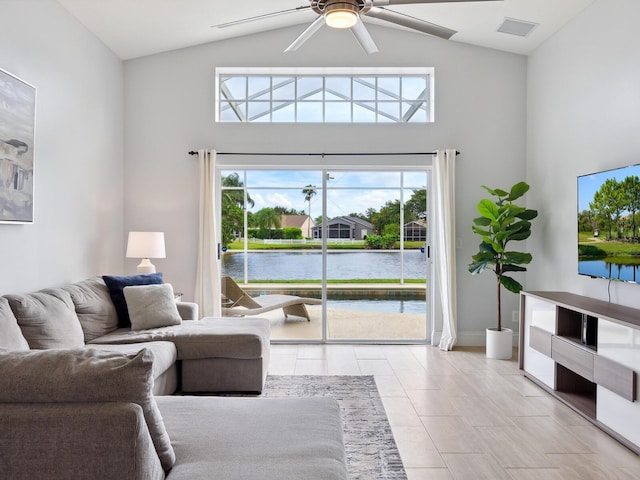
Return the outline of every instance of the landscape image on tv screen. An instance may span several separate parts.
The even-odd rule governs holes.
[[[578,177],[578,273],[584,275],[631,282],[640,282],[640,164]]]

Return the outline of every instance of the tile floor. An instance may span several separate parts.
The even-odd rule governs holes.
[[[542,480],[640,479],[640,458],[519,374],[515,353],[512,361],[486,360],[483,349],[467,348],[445,353],[431,346],[397,345],[272,345],[270,373],[276,375],[374,375],[407,472],[409,480],[473,479]]]

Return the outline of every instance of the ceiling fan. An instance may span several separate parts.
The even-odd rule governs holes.
[[[319,15],[293,42],[284,52],[290,52],[298,49],[325,24],[330,27],[344,29],[349,28],[364,51],[368,54],[376,53],[378,50],[371,36],[362,21],[363,16],[375,18],[442,38],[448,39],[458,32],[454,30],[385,8],[389,5],[445,3],[462,2],[495,1],[503,0],[309,0],[309,5],[278,11],[212,26],[218,28],[223,28],[276,16],[302,11],[312,11]]]

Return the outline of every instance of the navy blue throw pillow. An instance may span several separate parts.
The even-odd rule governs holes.
[[[119,327],[123,328],[127,328],[131,326],[130,320],[123,289],[128,286],[159,284],[163,284],[163,277],[161,272],[156,273],[127,276],[102,276],[103,280],[108,288],[118,316],[119,322]]]

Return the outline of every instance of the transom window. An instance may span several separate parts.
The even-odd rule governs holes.
[[[216,121],[223,122],[338,123],[424,123],[433,122],[433,69],[428,68],[370,69],[341,68],[325,69],[299,68],[292,69],[220,68],[216,72]]]

